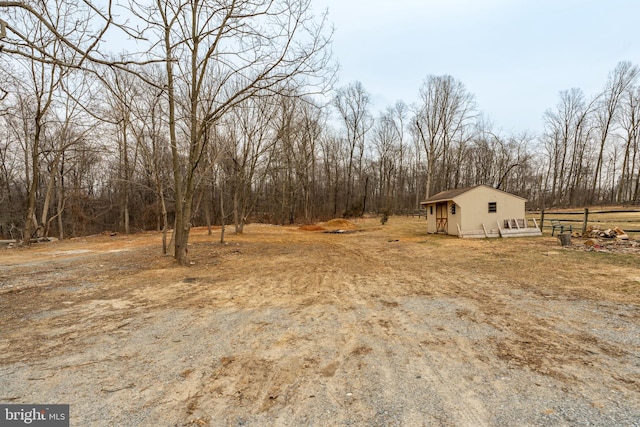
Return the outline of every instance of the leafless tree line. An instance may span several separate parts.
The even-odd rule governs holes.
[[[247,109],[254,100],[272,101],[279,96],[301,96],[324,91],[331,85],[335,71],[330,54],[331,31],[327,29],[326,15],[314,16],[309,0],[178,0],[145,2],[132,0],[125,5],[105,4],[84,0],[80,4],[67,0],[0,1],[0,8],[8,17],[2,20],[2,71],[8,82],[2,91],[6,109],[6,149],[13,151],[14,137],[22,137],[24,159],[19,168],[6,172],[24,177],[24,214],[20,229],[23,241],[28,245],[32,236],[48,232],[48,203],[40,197],[47,180],[43,163],[50,150],[54,159],[84,143],[98,145],[98,167],[113,173],[99,176],[105,181],[81,184],[91,204],[105,194],[111,206],[89,215],[89,219],[104,218],[117,205],[122,229],[129,232],[134,196],[141,193],[138,184],[153,190],[166,212],[166,190],[172,197],[174,255],[180,264],[186,265],[189,233],[209,170],[216,166],[222,153],[218,138],[224,138],[223,124],[236,109]],[[73,146],[46,148],[53,117],[58,116],[68,98],[78,113],[58,120],[73,120],[81,112],[90,116],[97,129]],[[127,35],[133,48],[125,50],[118,59],[109,56],[103,48],[110,37]],[[53,162],[48,182],[54,187],[62,185],[64,174]],[[168,153],[171,181],[163,182],[166,164],[153,156]],[[134,179],[142,162],[151,182],[139,183]],[[76,85],[87,87],[80,94],[74,93]],[[162,226],[166,232],[169,224],[164,217]],[[28,114],[15,113],[21,109]]]
[[[578,88],[561,92],[558,105],[544,113],[545,133],[503,135],[482,115],[463,83],[450,76],[428,76],[418,90],[419,100],[411,106],[400,101],[374,116],[369,93],[358,81],[330,91],[336,71],[330,56],[331,33],[323,15],[314,16],[308,0],[184,0],[128,3],[125,21],[117,21],[124,11],[110,5],[102,9],[87,0],[75,7],[66,0],[25,2],[0,2],[0,10],[7,12],[0,52],[0,118],[0,234],[29,242],[32,237],[55,236],[62,238],[106,231],[131,232],[152,229],[164,230],[163,251],[171,250],[182,265],[188,263],[188,235],[192,225],[231,226],[240,234],[248,220],[284,224],[308,222],[340,216],[358,216],[367,212],[404,214],[414,212],[422,199],[445,189],[487,184],[528,198],[530,208],[638,202],[640,182],[639,105],[638,67],[628,62],[617,64],[601,92],[588,98]],[[111,34],[126,34],[136,48],[114,57],[102,47]]]
[[[599,203],[635,203],[639,202],[640,180],[640,147],[638,138],[640,91],[638,83],[639,68],[629,62],[620,62],[610,74],[603,90],[594,96],[587,98],[580,89],[574,88],[560,93],[560,99],[556,107],[545,112],[545,132],[541,140],[544,156],[541,184],[542,204],[554,206],[572,206]]]

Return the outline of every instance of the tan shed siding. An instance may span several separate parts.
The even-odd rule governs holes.
[[[450,201],[448,204],[448,234],[459,236],[458,227],[462,228],[462,224],[461,220],[462,218],[461,207],[454,201]],[[452,211],[452,206],[455,206],[455,215]]]
[[[459,204],[465,208],[465,214],[460,225],[463,230],[475,230],[482,229],[482,223],[488,228],[495,229],[499,220],[502,227],[503,219],[520,218],[524,218],[525,212],[525,199],[520,198],[485,186],[481,186],[459,196],[455,199]],[[489,202],[496,202],[497,213],[489,213]]]
[[[428,233],[435,233],[436,231],[436,226],[435,203],[434,203],[426,205],[427,230]]]
[[[452,191],[440,193],[453,198],[448,199],[437,196],[425,204],[427,215],[427,232],[432,233],[437,232],[437,205],[446,201],[447,211],[447,233],[451,235],[460,235],[458,230],[475,232],[483,229],[483,224],[486,229],[497,231],[498,222],[502,228],[505,219],[525,219],[525,199],[487,186],[482,185],[463,191]],[[496,212],[489,212],[489,203],[496,203]],[[452,213],[452,205],[455,205],[455,213]]]

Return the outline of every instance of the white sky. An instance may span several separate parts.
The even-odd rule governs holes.
[[[399,99],[411,104],[417,102],[420,85],[429,74],[439,75],[448,74],[461,81],[476,98],[479,110],[483,111],[496,126],[506,132],[541,132],[543,128],[543,112],[557,104],[559,91],[579,87],[589,96],[598,92],[606,82],[608,74],[619,61],[627,60],[639,65],[640,59],[640,0],[312,0],[315,12],[329,11],[329,19],[336,28],[333,49],[341,68],[338,87],[359,80],[372,96],[374,115]]]

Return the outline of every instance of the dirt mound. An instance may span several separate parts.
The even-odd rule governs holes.
[[[299,226],[299,230],[306,231],[322,231],[326,230],[326,228],[322,226],[315,224],[307,224],[309,225],[304,225],[300,227]]]
[[[333,219],[323,224],[328,229],[355,230],[359,228],[356,224],[349,220],[337,218],[338,219]]]

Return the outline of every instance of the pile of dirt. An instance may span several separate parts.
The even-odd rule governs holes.
[[[357,230],[359,227],[353,222],[349,220],[340,218],[335,218],[323,224],[328,229],[352,230]]]
[[[322,231],[326,230],[326,228],[322,226],[315,224],[308,224],[300,227],[299,226],[299,230],[304,231]]]

